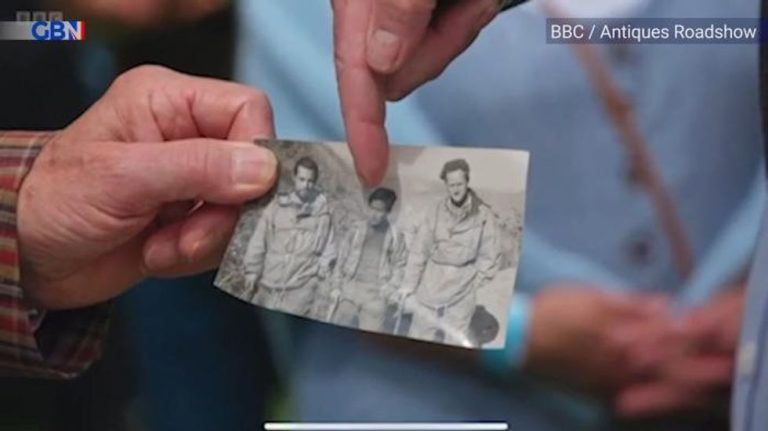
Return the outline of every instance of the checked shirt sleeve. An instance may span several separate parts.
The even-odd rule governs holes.
[[[20,278],[18,243],[16,224],[16,207],[18,192],[24,178],[42,148],[52,137],[50,133],[0,132],[0,374],[44,378],[72,378],[83,372],[100,354],[101,342],[106,332],[109,310],[107,305],[72,311],[43,311],[34,309],[26,304]]]

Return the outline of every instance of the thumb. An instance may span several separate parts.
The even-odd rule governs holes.
[[[252,143],[222,141],[207,139],[195,139],[160,143],[127,144],[122,159],[124,172],[123,177],[125,206],[143,206],[154,208],[165,203],[188,200],[203,201],[216,204],[237,205],[260,196],[271,190],[277,175],[277,160],[271,151]]]
[[[396,70],[409,58],[425,35],[436,7],[436,0],[375,0],[373,12],[369,26],[367,42],[367,58],[369,66],[377,72],[387,74]]]

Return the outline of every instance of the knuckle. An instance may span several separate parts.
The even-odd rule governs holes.
[[[417,15],[431,15],[436,7],[436,0],[390,0],[382,2],[382,5],[391,13],[396,15],[396,18],[404,18]]]
[[[259,106],[267,107],[271,104],[269,98],[265,92],[259,89],[255,88],[249,88],[247,99],[249,102],[255,104]]]
[[[141,65],[125,72],[119,75],[114,81],[110,88],[111,91],[128,90],[137,88],[139,86],[146,85],[155,81],[159,78],[167,75],[172,72],[163,66],[153,65]]]
[[[424,83],[432,82],[442,75],[442,73],[447,69],[448,63],[442,64],[437,67],[435,67],[428,71],[425,75]]]
[[[387,92],[387,99],[391,102],[396,102],[400,101],[406,97],[409,93],[409,91],[403,87],[396,86],[388,89]]]
[[[385,93],[387,100],[394,102],[402,100],[410,94],[416,87],[413,81],[413,77],[406,74],[398,74],[386,84]],[[423,83],[418,82],[418,86]]]
[[[245,101],[245,105],[250,108],[254,109],[270,118],[272,117],[273,113],[272,106],[270,100],[268,96],[264,91],[257,89],[250,89],[248,93]]]
[[[162,66],[149,64],[145,65],[138,66],[124,73],[123,76],[129,77],[137,79],[141,79],[156,78],[160,76],[166,76],[171,73],[171,70]]]
[[[229,153],[222,148],[217,148],[203,142],[199,142],[191,145],[189,149],[183,153],[185,166],[190,176],[204,184],[213,184],[211,179],[222,175],[227,176],[232,170],[234,162]]]
[[[499,8],[497,0],[487,0],[484,7],[480,8],[478,14],[478,27],[483,27],[493,20],[499,13]]]
[[[339,52],[338,48],[335,52],[334,59],[334,65],[337,71],[343,71],[346,67],[347,62],[345,60],[343,53]]]

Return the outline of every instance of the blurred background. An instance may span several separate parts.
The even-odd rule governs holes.
[[[764,199],[756,47],[747,45],[609,45],[578,47],[546,44],[545,19],[554,16],[625,17],[758,17],[758,0],[537,0],[500,16],[444,75],[388,110],[388,129],[393,142],[404,144],[509,147],[532,152],[521,267],[509,316],[506,350],[483,354],[373,336],[257,310],[214,289],[211,275],[172,281],[150,280],[116,301],[104,358],[82,377],[65,383],[8,379],[0,380],[0,430],[137,430],[255,430],[266,420],[387,421],[508,421],[512,430],[725,430],[729,419],[729,397],[745,282]],[[65,18],[87,21],[86,43],[0,42],[0,129],[50,130],[65,127],[104,92],[116,74],[138,64],[155,63],[193,74],[236,80],[263,88],[271,97],[280,138],[344,140],[333,71],[331,7],[327,0],[67,0],[55,1],[3,0],[0,20],[14,20],[17,11],[63,11]]]

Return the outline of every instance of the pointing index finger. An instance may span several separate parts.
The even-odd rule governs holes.
[[[358,173],[363,181],[369,186],[379,184],[385,173],[389,158],[388,139],[385,127],[385,98],[383,90],[383,78],[377,75],[368,67],[366,55],[366,35],[373,8],[373,0],[333,0],[334,14],[334,31],[336,68],[342,109],[349,145],[353,155]]]

